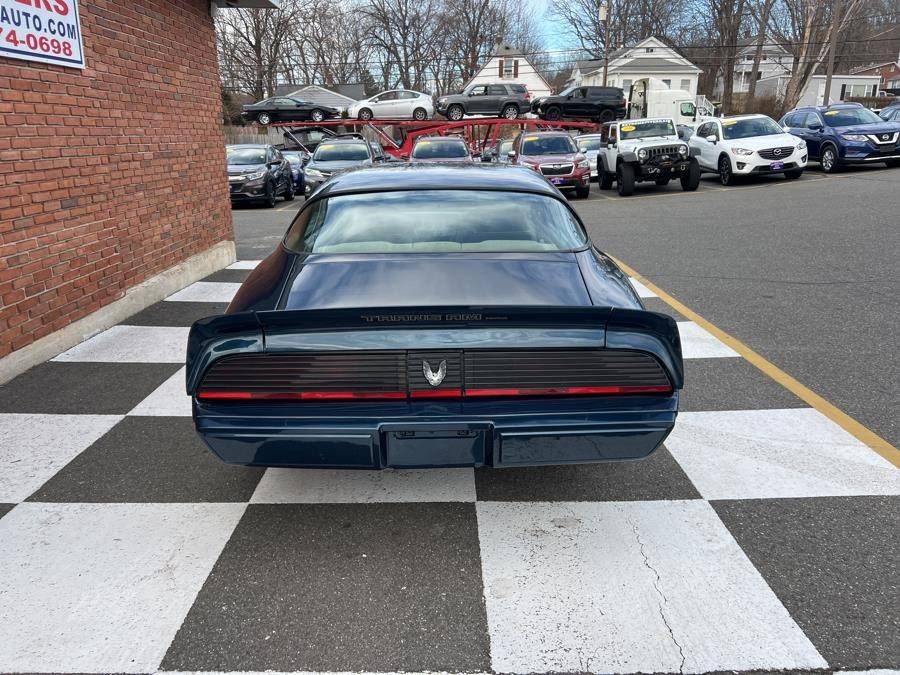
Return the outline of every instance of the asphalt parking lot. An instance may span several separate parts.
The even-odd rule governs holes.
[[[648,308],[671,313],[679,321],[687,364],[680,420],[665,446],[644,462],[520,469],[359,472],[303,471],[226,467],[213,458],[194,435],[183,383],[183,345],[192,320],[222,311],[253,265],[275,246],[301,202],[279,203],[275,209],[235,208],[238,263],[184,289],[0,387],[0,672],[591,672],[854,671],[900,668],[900,592],[895,571],[900,539],[900,471],[817,405],[772,379],[745,356],[749,348],[896,446],[898,379],[897,172],[875,169],[826,177],[813,171],[791,183],[775,178],[724,189],[708,178],[695,193],[649,188],[628,199],[598,192],[576,204],[598,245],[635,270]],[[721,340],[720,328],[739,342]]]

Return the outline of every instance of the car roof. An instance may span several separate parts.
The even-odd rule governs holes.
[[[226,147],[229,148],[234,148],[257,149],[265,149],[272,146],[265,144],[227,144]]]
[[[849,103],[838,103],[825,106],[801,106],[789,112],[804,111],[820,111],[863,108],[862,104],[853,102]]]
[[[448,136],[436,135],[430,135],[426,136],[421,136],[414,141],[417,143],[423,140],[435,141],[438,140],[445,140],[458,141],[464,143],[466,142],[465,139],[460,136],[452,135]]]
[[[365,138],[354,136],[355,137],[339,136],[334,136],[332,137],[325,138],[320,141],[320,145],[333,144],[368,144],[368,142]]]
[[[571,136],[568,132],[564,131],[523,131],[519,133],[523,135],[544,137],[559,136],[565,136],[571,138]]]
[[[345,193],[414,190],[444,189],[516,191],[538,194],[559,198],[559,192],[538,173],[530,169],[492,164],[476,165],[444,164],[421,164],[411,165],[398,165],[370,167],[336,175],[315,194],[317,198],[327,197]]]

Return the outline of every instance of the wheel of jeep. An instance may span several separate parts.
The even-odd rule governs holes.
[[[557,106],[552,106],[547,109],[543,118],[549,121],[558,121],[561,117],[561,109]]]
[[[659,178],[655,180],[655,184],[658,186],[663,187],[667,186],[670,181],[670,178],[666,177],[667,178]]]
[[[600,168],[598,176],[599,189],[604,190],[611,190],[615,179],[615,175],[609,172],[602,168]]]
[[[447,113],[447,118],[453,121],[458,121],[462,119],[464,115],[464,111],[462,105],[453,105],[448,108]]]
[[[701,175],[700,167],[696,159],[691,158],[688,170],[682,173],[680,177],[681,186],[683,191],[696,191],[699,186]]]
[[[615,112],[611,109],[606,109],[602,110],[599,116],[599,121],[603,123],[609,122],[615,120]]]
[[[257,121],[260,125],[267,126],[271,121],[271,117],[269,113],[263,112],[257,116]]]
[[[718,167],[721,184],[725,186],[729,186],[734,184],[734,177],[730,160],[726,155],[722,155],[720,158]]]
[[[624,197],[632,195],[634,191],[635,177],[634,167],[630,164],[623,162],[618,165],[616,173],[617,190],[619,195]]]
[[[372,119],[373,115],[372,111],[367,108],[362,108],[358,113],[358,119],[363,121],[367,121]]]

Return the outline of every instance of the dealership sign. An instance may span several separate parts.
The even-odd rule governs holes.
[[[81,68],[85,68],[78,0],[0,0],[0,57],[4,57]]]

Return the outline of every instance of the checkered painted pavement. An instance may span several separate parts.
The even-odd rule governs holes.
[[[195,318],[221,312],[254,262],[245,260],[194,284],[0,387],[0,672],[152,673],[159,671],[261,672],[669,672],[900,669],[900,594],[896,579],[900,532],[900,471],[831,421],[767,378],[709,333],[678,316],[684,345],[687,386],[677,427],[662,449],[643,462],[513,469],[348,472],[225,467],[207,451],[193,432],[182,364],[188,327]],[[671,313],[647,288],[637,285],[649,308]]]

